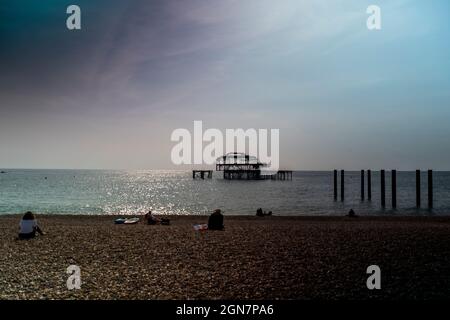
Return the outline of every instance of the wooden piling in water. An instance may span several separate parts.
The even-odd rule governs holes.
[[[397,170],[391,170],[391,191],[392,208],[397,209]],[[428,172],[428,194],[427,192],[428,200],[428,208],[433,209],[433,170],[429,169]],[[382,208],[386,208],[386,187],[385,170],[380,170],[381,203]],[[416,207],[421,208],[421,170],[416,170]],[[334,199],[336,202],[338,195],[338,170],[334,169],[333,172],[333,189]],[[340,180],[340,196],[342,202],[345,198],[344,188],[345,186],[345,171],[341,169]],[[365,200],[365,170],[361,170],[361,200]],[[371,170],[367,170],[367,199],[371,201]]]
[[[394,210],[397,206],[397,182],[396,176],[397,178],[396,172],[397,174],[396,170],[392,170],[391,173],[391,184],[392,190],[391,194],[392,198],[392,208],[394,208]]]
[[[428,170],[428,208],[431,209],[433,208],[433,175],[432,170]]]
[[[337,188],[338,188],[337,185],[337,170],[334,170],[333,180],[334,192],[334,199],[336,202],[337,198],[337,191],[338,193]]]
[[[419,208],[421,207],[421,175],[420,170],[416,170],[416,207]]]
[[[385,170],[381,170],[380,174],[381,190],[381,204],[382,208],[385,208]]]
[[[364,183],[364,179],[365,171],[363,170],[361,170],[361,200],[364,200],[365,199],[365,195],[364,191],[365,191]]]

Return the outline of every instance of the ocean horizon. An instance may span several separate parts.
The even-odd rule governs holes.
[[[422,170],[421,185],[422,208],[416,208],[415,195],[415,171],[397,171],[397,208],[392,210],[390,172],[386,170],[386,207],[382,210],[380,196],[380,180],[379,171],[372,171],[372,201],[367,201],[367,180],[366,184],[366,199],[362,202],[360,194],[360,171],[345,171],[345,199],[335,201],[333,197],[333,171],[294,171],[292,181],[265,180],[261,181],[224,180],[221,172],[213,172],[213,179],[192,179],[192,170],[121,170],[77,169],[0,169],[6,173],[0,174],[0,214],[18,214],[29,210],[38,213],[46,214],[119,215],[133,215],[142,214],[150,210],[157,214],[178,215],[205,215],[217,208],[222,209],[226,215],[254,215],[258,207],[281,216],[324,215],[345,215],[351,208],[361,215],[433,215],[444,216],[450,214],[450,171],[434,171],[433,179],[434,189],[434,209],[427,209],[427,172]]]

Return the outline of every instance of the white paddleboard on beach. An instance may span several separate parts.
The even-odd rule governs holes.
[[[123,219],[125,218],[120,218],[115,220],[115,224],[135,224],[139,222],[139,218],[129,218]]]

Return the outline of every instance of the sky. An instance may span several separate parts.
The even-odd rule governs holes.
[[[404,170],[420,169],[450,170],[450,2],[446,0],[345,0],[207,0],[121,1],[107,0],[49,0],[45,1],[1,0],[0,5],[0,168],[179,169],[171,162],[171,133],[178,128],[193,130],[193,120],[202,120],[204,128],[280,129],[280,165],[286,169],[314,170],[382,168]],[[366,9],[371,4],[381,7],[382,30],[368,30]],[[81,9],[81,30],[68,30],[66,7],[76,3]]]

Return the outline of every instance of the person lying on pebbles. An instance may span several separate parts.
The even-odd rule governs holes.
[[[154,225],[159,224],[164,225],[168,225],[170,224],[170,220],[169,219],[156,217],[156,216],[152,214],[152,211],[150,211],[144,215],[144,223],[146,223],[150,225]]]

